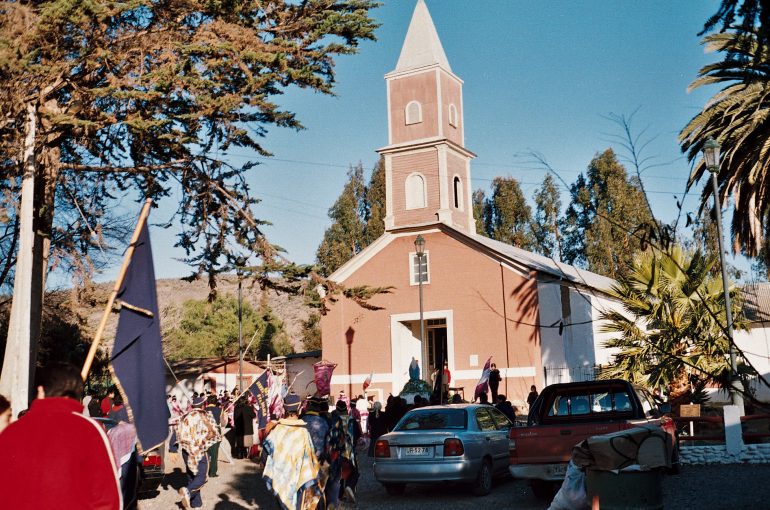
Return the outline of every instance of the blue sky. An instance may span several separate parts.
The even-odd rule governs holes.
[[[612,113],[628,115],[637,110],[633,127],[647,130],[644,139],[654,138],[646,152],[659,166],[649,169],[643,177],[657,216],[667,222],[676,217],[675,194],[681,198],[690,168],[675,142],[679,131],[702,107],[714,90],[686,91],[701,66],[717,58],[712,54],[704,54],[697,35],[707,17],[717,11],[719,1],[680,2],[660,1],[630,2],[607,1],[529,2],[514,0],[426,0],[453,71],[464,80],[465,133],[467,147],[479,156],[472,164],[473,188],[487,188],[496,175],[510,175],[520,180],[528,197],[545,176],[519,155],[531,150],[542,153],[567,182],[572,183],[595,154],[613,145],[609,135],[618,134],[618,127],[604,117]],[[342,190],[349,165],[362,162],[368,173],[377,161],[376,149],[387,144],[386,96],[383,75],[395,67],[415,2],[411,0],[388,0],[372,13],[381,24],[377,32],[378,41],[362,43],[359,54],[338,58],[336,98],[293,89],[277,100],[286,108],[296,113],[307,129],[299,132],[272,127],[263,145],[275,155],[273,159],[256,158],[261,162],[248,177],[255,195],[263,200],[256,208],[257,216],[274,224],[265,230],[270,240],[286,249],[291,260],[309,264],[329,222],[326,212]],[[157,277],[184,277],[190,270],[177,259],[184,255],[173,247],[173,232],[157,228],[152,231]],[[167,203],[152,218],[156,223],[165,222],[172,207]],[[697,209],[697,192],[684,200],[685,211]],[[113,279],[118,260],[97,279]],[[247,161],[252,155],[244,150],[233,156],[235,162]]]

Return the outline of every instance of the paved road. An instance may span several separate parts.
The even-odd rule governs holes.
[[[732,465],[728,466],[685,466],[682,475],[667,477],[664,482],[664,501],[666,510],[770,509],[770,465]],[[473,497],[465,487],[447,484],[438,486],[408,486],[405,495],[398,497],[389,496],[373,477],[370,460],[364,456],[362,460],[362,476],[357,495],[357,505],[344,504],[342,510],[362,509],[369,510],[443,510],[488,508],[493,509],[515,508],[519,510],[547,510],[548,503],[537,500],[525,482],[507,479],[497,481],[491,494],[482,498]],[[254,462],[242,460],[232,464],[220,463],[220,476],[209,480],[203,489],[204,510],[231,510],[246,509],[277,510],[278,506],[267,492],[261,479],[259,467]],[[154,510],[179,508],[177,489],[186,483],[179,461],[169,462],[169,472],[159,493],[139,502],[139,510]]]

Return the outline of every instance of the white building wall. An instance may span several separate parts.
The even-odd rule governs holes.
[[[596,365],[606,366],[612,364],[614,355],[619,352],[619,349],[606,347],[605,343],[612,338],[616,334],[602,331],[602,326],[607,323],[600,318],[602,312],[615,311],[621,313],[625,313],[620,302],[602,294],[597,293],[591,296],[593,305],[592,314],[593,323],[592,323],[595,358]]]
[[[770,323],[763,322],[747,331],[736,331],[734,335],[735,343],[743,352],[748,360],[765,379],[770,380]],[[758,379],[752,386],[756,396],[760,400],[764,402],[770,402],[770,388],[764,384]]]
[[[538,282],[539,324],[546,327],[557,323],[562,319],[561,312],[560,282]],[[566,366],[567,362],[565,357],[564,338],[558,334],[558,328],[541,327],[540,331],[542,364],[546,367],[557,367]]]

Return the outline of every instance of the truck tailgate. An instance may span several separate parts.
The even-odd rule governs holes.
[[[510,464],[539,464],[568,462],[574,445],[591,436],[615,432],[628,428],[628,423],[624,421],[609,422],[577,423],[532,426],[512,429],[516,444],[515,449],[511,451]]]

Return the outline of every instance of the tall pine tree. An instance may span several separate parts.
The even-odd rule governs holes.
[[[369,183],[366,190],[366,211],[365,244],[370,244],[384,233],[385,226],[384,221],[386,214],[386,193],[385,172],[384,159],[380,158],[372,173]]]
[[[366,189],[363,178],[363,167],[360,163],[348,171],[349,179],[335,203],[329,210],[328,215],[334,221],[326,231],[317,252],[317,261],[321,275],[327,276],[363,249],[365,244]]]
[[[484,218],[484,227],[488,236],[499,241],[531,251],[536,246],[531,226],[532,220],[531,209],[526,200],[517,180],[510,177],[496,177],[492,184],[492,195],[485,201]]]
[[[534,199],[536,208],[532,228],[535,241],[535,251],[549,257],[561,259],[560,233],[558,224],[561,210],[561,202],[558,188],[552,174],[547,173],[541,186],[535,192]]]
[[[486,232],[485,224],[486,212],[485,214],[486,206],[486,197],[483,189],[478,189],[473,192],[472,198],[473,216],[474,216],[476,233],[481,235],[488,236]]]
[[[646,226],[654,224],[639,186],[635,179],[630,179],[611,148],[592,159],[585,175],[581,174],[571,188],[571,202],[560,225],[563,236],[563,261],[582,266],[600,274],[615,276],[625,274],[641,246],[641,236],[637,234]]]

